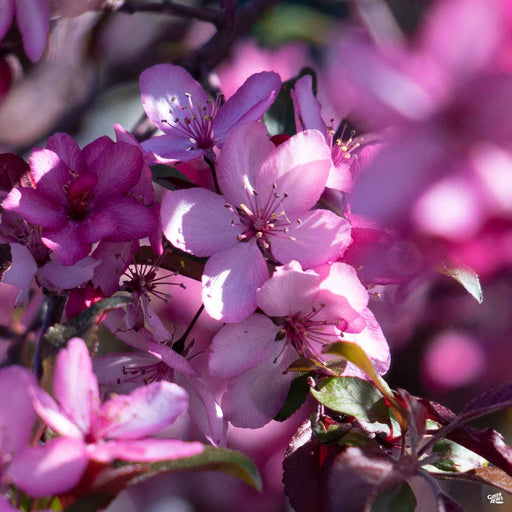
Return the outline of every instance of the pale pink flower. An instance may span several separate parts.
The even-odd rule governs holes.
[[[295,122],[297,130],[316,129],[323,134],[331,150],[332,166],[326,183],[326,187],[346,192],[351,192],[353,188],[355,175],[359,170],[361,156],[365,160],[368,144],[377,140],[374,136],[356,137],[353,132],[345,136],[346,126],[338,134],[332,125],[334,120],[330,120],[331,126],[327,125],[322,116],[322,107],[313,92],[311,75],[305,75],[296,82],[291,94],[294,106]]]
[[[187,408],[188,400],[187,393],[177,385],[166,382],[153,383],[136,389],[129,395],[117,395],[102,403],[99,395],[97,379],[92,370],[92,363],[85,342],[78,338],[73,338],[68,343],[67,347],[58,353],[53,384],[56,401],[40,388],[33,389],[34,408],[47,425],[62,436],[81,441],[85,448],[84,458],[107,463],[117,459],[139,461],[149,461],[173,459],[195,455],[203,450],[201,443],[186,443],[179,440],[161,439],[154,439],[147,437],[167,427]]]
[[[83,444],[73,439],[52,439],[43,446],[30,446],[36,416],[28,390],[37,387],[36,378],[26,369],[16,365],[0,370],[0,393],[2,397],[0,404],[0,484],[12,483],[33,497],[51,496],[69,490],[77,484],[82,475],[87,463],[84,459],[85,451]],[[0,502],[0,507],[6,506],[6,502]]]
[[[64,265],[71,265],[88,255],[93,243],[106,239],[112,241],[126,241],[140,239],[154,232],[158,225],[158,218],[153,209],[131,196],[131,191],[139,182],[144,162],[140,150],[130,144],[114,142],[107,137],[97,139],[81,150],[73,139],[67,134],[57,134],[48,139],[46,148],[33,151],[30,158],[30,174],[36,188],[21,187],[12,189],[2,204],[4,210],[17,213],[28,222],[42,227],[41,240],[49,249],[53,250],[58,261]]]
[[[26,54],[33,63],[39,60],[46,46],[49,28],[50,9],[49,0],[2,0],[0,3],[0,40],[5,36],[15,16],[21,33]]]
[[[207,190],[195,188],[166,193],[163,200],[161,214],[164,234],[171,243],[180,249],[200,257],[209,256],[203,275],[203,302],[208,313],[214,318],[230,322],[241,321],[256,308],[256,291],[269,277],[267,262],[285,264],[295,259],[308,268],[338,259],[350,243],[350,225],[346,220],[327,210],[309,210],[316,204],[324,189],[331,165],[330,151],[321,133],[315,130],[302,131],[276,148],[268,138],[265,127],[260,122],[239,127],[226,142],[218,162],[218,181],[224,197]]]
[[[315,271],[304,271],[296,261],[277,268],[275,274],[257,291],[257,304],[264,314],[254,313],[241,323],[225,325],[213,339],[209,364],[212,375],[231,378],[222,402],[222,407],[227,418],[236,426],[258,428],[274,417],[283,405],[293,374],[284,372],[292,362],[300,357],[325,360],[322,350],[323,345],[343,340],[357,342],[372,360],[378,373],[385,373],[389,367],[390,358],[388,345],[377,322],[368,308],[368,293],[358,279],[354,269],[343,263],[322,266]],[[352,375],[364,378],[364,374],[354,366],[348,364],[344,375]]]
[[[140,75],[140,85],[142,102],[147,115],[165,135],[153,137],[142,143],[142,147],[156,161],[164,162],[187,161],[211,152],[215,145],[222,144],[231,133],[245,123],[259,120],[274,101],[281,86],[280,77],[274,72],[264,72],[251,76],[232,98],[222,105],[219,98],[213,102],[198,82],[183,68],[169,64],[160,64],[147,69]]]
[[[163,327],[157,331],[151,331],[143,327],[136,330],[126,328],[126,322],[121,311],[117,310],[109,313],[104,324],[115,336],[137,351],[96,356],[93,360],[94,369],[98,376],[101,385],[124,389],[128,387],[162,381],[176,382],[188,392],[189,398],[188,412],[193,420],[211,443],[215,445],[222,445],[226,443],[226,432],[227,424],[221,409],[209,388],[187,357],[191,357],[186,348],[183,355],[176,352],[173,348],[174,336]]]

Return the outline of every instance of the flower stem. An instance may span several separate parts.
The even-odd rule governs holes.
[[[172,346],[173,350],[178,353],[181,354],[185,351],[185,342],[187,338],[204,309],[204,305],[202,303],[201,305],[184,333]]]

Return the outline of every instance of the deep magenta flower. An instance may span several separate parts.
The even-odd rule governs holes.
[[[30,446],[36,416],[29,393],[30,389],[38,387],[35,378],[27,369],[15,366],[0,370],[0,393],[2,397],[0,404],[0,484],[14,484],[33,497],[49,496],[68,491],[77,484],[86,467],[85,452],[83,444],[73,439],[52,439],[43,446]],[[6,502],[0,501],[0,510],[8,506]]]
[[[187,443],[173,439],[153,439],[147,437],[167,427],[188,407],[188,394],[177,385],[167,382],[154,383],[135,389],[130,395],[117,395],[102,403],[100,399],[97,380],[92,370],[92,363],[85,342],[78,338],[73,338],[68,343],[67,347],[59,352],[56,364],[53,386],[57,402],[40,388],[33,388],[34,407],[43,421],[55,431],[68,438],[79,440],[85,445],[84,458],[107,463],[116,459],[139,461],[165,460],[196,455],[204,449],[200,443]]]
[[[50,8],[48,0],[2,0],[0,3],[0,40],[5,36],[15,16],[22,36],[25,51],[30,60],[34,62],[39,60],[46,46],[49,28]]]
[[[272,72],[264,72],[250,76],[244,84],[225,104],[221,105],[219,98],[213,102],[198,82],[183,68],[169,64],[160,64],[145,70],[140,77],[140,85],[142,102],[147,115],[165,135],[156,136],[142,143],[142,147],[157,161],[163,162],[186,161],[191,160],[208,152],[216,145],[222,144],[229,135],[244,123],[259,120],[274,101],[281,86],[280,76]]]
[[[164,234],[173,245],[198,257],[210,256],[203,273],[203,301],[210,316],[229,322],[241,321],[256,308],[256,291],[269,277],[267,262],[284,264],[295,259],[308,268],[338,259],[351,242],[349,222],[331,212],[318,209],[309,211],[317,202],[324,189],[331,165],[330,151],[321,133],[315,130],[300,132],[276,148],[268,138],[264,124],[252,123],[240,127],[225,143],[218,164],[218,181],[224,196],[199,188],[169,192],[163,197],[161,215]]]
[[[46,149],[36,149],[30,156],[30,175],[36,188],[21,187],[12,189],[2,204],[4,210],[17,213],[27,221],[42,228],[41,240],[49,249],[53,250],[58,261],[65,265],[71,265],[87,256],[93,243],[103,240],[122,241],[134,240],[148,236],[158,228],[158,219],[155,211],[131,195],[132,190],[139,182],[144,163],[140,149],[130,144],[115,142],[105,136],[94,141],[81,150],[68,134],[57,134],[48,139]]]
[[[260,428],[278,413],[285,400],[293,374],[284,372],[292,362],[300,357],[322,360],[326,358],[322,353],[322,346],[342,340],[357,342],[372,360],[379,373],[385,373],[389,367],[390,359],[389,348],[382,332],[373,315],[368,308],[368,292],[358,279],[355,270],[345,263],[333,263],[314,270],[303,271],[300,265],[295,261],[276,269],[275,274],[257,291],[257,304],[264,314],[254,313],[239,324],[226,324],[213,339],[209,364],[211,375],[231,378],[222,402],[222,408],[227,418],[236,426],[254,428]],[[350,363],[343,373],[364,378],[364,374]]]

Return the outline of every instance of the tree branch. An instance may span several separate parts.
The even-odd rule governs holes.
[[[224,19],[224,15],[221,11],[209,9],[202,9],[168,1],[162,3],[152,2],[139,2],[134,1],[122,4],[116,11],[131,14],[142,12],[165,13],[183,17],[192,18],[211,23],[217,26],[223,25]]]

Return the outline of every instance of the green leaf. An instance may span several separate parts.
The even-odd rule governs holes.
[[[384,380],[376,371],[371,361],[361,347],[355,343],[346,341],[348,342],[339,342],[327,345],[323,347],[322,352],[328,354],[340,356],[352,363],[365,372],[392,407],[396,418],[404,432],[407,428],[406,412],[401,405],[395,398],[392,391]]]
[[[204,450],[201,454],[191,457],[168,461],[153,463],[149,465],[149,471],[135,478],[131,483],[135,484],[148,479],[158,474],[177,471],[191,470],[208,471],[219,471],[237,477],[259,491],[262,489],[262,484],[258,469],[250,459],[241,453],[235,450],[205,446]]]
[[[131,302],[131,298],[124,296],[116,296],[103,299],[94,304],[74,317],[64,324],[56,324],[49,328],[43,339],[43,357],[57,353],[60,349],[64,347],[69,339],[76,337],[84,338],[92,327],[96,324],[97,318],[108,310],[114,309]]]
[[[393,486],[389,487],[379,494],[373,503],[371,508],[371,512],[413,512],[416,508],[417,502],[414,493],[407,482],[402,482]]]
[[[219,471],[239,478],[261,492],[262,484],[258,470],[252,461],[244,455],[237,451],[228,449],[205,446],[204,451],[200,454],[192,457],[146,464],[124,463],[115,468],[109,467],[98,477],[87,494],[66,508],[64,512],[94,512],[102,510],[108,506],[123,489],[147,480],[157,475],[171,472],[192,470],[199,471]]]
[[[372,422],[389,423],[389,411],[382,395],[370,382],[354,377],[332,377],[321,380],[318,389],[311,388],[311,392],[320,403],[331,409],[363,420],[367,422]]]
[[[443,456],[443,458],[432,465],[443,471],[454,472],[466,472],[489,464],[483,457],[482,457],[468,449],[448,439],[442,439],[434,445],[432,453],[437,453]]]
[[[285,402],[283,406],[274,419],[280,422],[284,421],[290,417],[295,412],[299,409],[306,399],[310,388],[308,382],[309,374],[304,374],[296,377],[291,383]]]
[[[475,271],[471,268],[467,266],[457,266],[457,267],[446,264],[442,264],[438,271],[443,274],[448,276],[454,279],[458,282],[476,299],[478,303],[482,303],[483,299],[483,294],[479,278]]]

